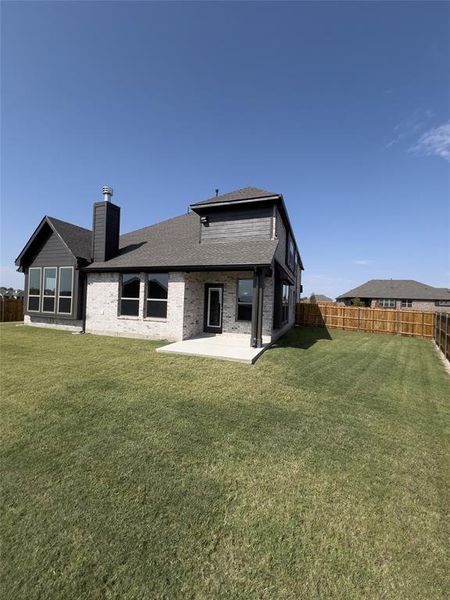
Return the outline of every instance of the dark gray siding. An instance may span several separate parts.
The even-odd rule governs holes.
[[[273,214],[270,206],[251,209],[231,209],[218,212],[211,211],[208,215],[209,225],[201,225],[201,242],[219,242],[234,241],[238,239],[271,239],[272,233]]]
[[[94,204],[93,213],[93,255],[94,261],[103,262],[108,260],[117,255],[119,243],[120,223],[120,208],[109,202],[100,202]]]
[[[42,241],[33,253],[27,266],[29,267],[52,266],[72,266],[76,264],[74,257],[56,233],[48,231]]]
[[[48,318],[68,319],[81,318],[81,310],[82,306],[79,301],[81,292],[79,278],[80,274],[77,268],[77,261],[56,233],[49,230],[42,233],[34,248],[29,261],[24,269],[25,277],[25,314],[38,316],[43,319]],[[60,315],[57,313],[42,313],[32,312],[28,313],[27,309],[28,305],[28,272],[30,267],[46,267],[74,266],[74,283],[72,307],[72,313],[69,315]],[[55,303],[57,306],[57,297]]]

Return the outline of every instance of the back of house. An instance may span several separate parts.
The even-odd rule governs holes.
[[[301,292],[301,273],[303,265],[282,194],[255,188],[246,188],[191,204],[188,213],[120,236],[120,208],[111,202],[112,190],[106,185],[103,189],[104,199],[93,206],[93,228],[89,230],[48,216],[44,217],[16,260],[17,269],[25,273],[25,324],[55,327],[90,333],[178,341],[204,334],[239,334],[247,336],[249,345],[256,347],[276,339],[291,327],[295,320],[295,304]]]

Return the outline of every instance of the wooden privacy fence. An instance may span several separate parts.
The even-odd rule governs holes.
[[[397,334],[428,338],[433,338],[435,333],[435,313],[411,310],[395,310],[378,308],[350,307],[327,303],[312,304],[300,303],[296,307],[296,323],[300,325],[326,327],[357,331]]]
[[[23,299],[5,298],[0,296],[0,322],[23,321]]]
[[[435,321],[434,338],[435,342],[442,352],[446,358],[446,359],[450,361],[450,343],[449,338],[450,334],[449,327],[450,315],[447,313],[437,313],[436,316]]]

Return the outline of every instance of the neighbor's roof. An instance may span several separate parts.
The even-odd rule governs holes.
[[[119,254],[106,262],[94,262],[86,270],[111,270],[117,268],[143,268],[196,267],[219,266],[223,267],[236,266],[270,265],[272,261],[278,242],[277,240],[242,240],[234,242],[223,242],[203,244],[199,244],[200,228],[200,217],[195,213],[188,213],[120,236],[119,249]]]
[[[424,300],[450,300],[450,289],[433,287],[413,280],[398,280],[388,279],[386,280],[371,280],[362,285],[351,290],[337,297],[337,299],[352,298],[382,298],[401,299]]]
[[[193,204],[190,206],[196,207],[205,204],[226,203],[249,200],[262,200],[268,198],[281,197],[281,194],[253,187],[246,187],[229,193],[216,196]]]

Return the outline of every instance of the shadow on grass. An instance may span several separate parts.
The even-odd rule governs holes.
[[[314,345],[318,340],[326,340],[331,341],[332,339],[328,330],[326,327],[308,327],[302,326],[293,328],[279,339],[272,347],[276,348],[279,347],[285,347],[307,349]]]

